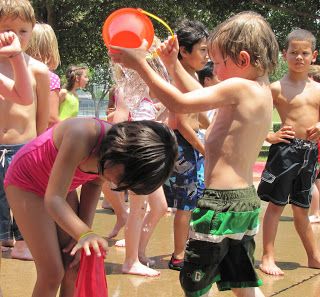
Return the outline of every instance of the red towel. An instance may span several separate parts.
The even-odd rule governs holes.
[[[108,297],[107,284],[106,279],[106,275],[104,267],[104,261],[105,251],[101,248],[100,248],[102,256],[99,258],[91,247],[91,256],[86,256],[86,255],[83,249],[82,250],[80,265],[76,282],[75,289],[74,297]]]

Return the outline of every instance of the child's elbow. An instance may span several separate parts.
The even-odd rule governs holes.
[[[11,101],[13,101],[18,104],[20,105],[27,106],[32,104],[33,102],[33,97],[26,97],[22,96],[18,96],[16,97]]]
[[[33,97],[29,97],[31,98],[24,98],[22,101],[21,105],[23,105],[27,106],[32,104],[34,100],[33,101]]]

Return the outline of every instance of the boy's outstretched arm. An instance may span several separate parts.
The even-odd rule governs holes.
[[[15,101],[13,102],[24,105],[28,105],[32,103],[34,99],[30,75],[28,71],[24,56],[22,52],[19,40],[17,36],[12,32],[5,32],[0,34],[0,56],[7,57],[9,60],[13,69],[14,76],[14,80],[11,79],[0,73],[0,99]]]
[[[146,60],[147,50],[147,43],[145,41],[140,48],[130,49],[113,46],[111,47],[113,52],[109,53],[110,56],[115,63],[120,63],[126,67],[133,69],[138,72],[140,76],[146,83],[157,99],[163,103],[170,111],[177,113],[194,113],[209,110],[226,105],[237,104],[239,98],[237,94],[241,93],[243,89],[243,79],[236,78],[230,79],[208,88],[198,89],[188,93],[183,93],[160,77],[149,65]]]

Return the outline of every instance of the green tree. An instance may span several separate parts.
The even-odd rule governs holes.
[[[252,10],[261,14],[268,20],[276,35],[281,49],[283,48],[285,37],[295,27],[303,28],[313,32],[317,39],[320,40],[320,0],[305,0],[285,0],[281,1],[275,0],[196,0],[192,1],[192,5],[187,2],[179,0],[146,1],[142,0],[124,0],[120,1],[108,0],[88,0],[84,1],[72,0],[31,0],[34,7],[38,20],[49,23],[55,30],[58,40],[62,63],[58,71],[60,75],[64,73],[66,67],[70,64],[86,63],[92,71],[92,83],[104,85],[105,89],[94,95],[94,88],[90,85],[89,90],[98,107],[100,100],[104,99],[108,89],[112,83],[110,73],[110,63],[105,46],[101,37],[102,26],[107,16],[115,10],[124,7],[140,7],[160,17],[174,29],[178,21],[183,18],[197,19],[201,21],[211,30],[219,23],[232,15],[245,10]],[[168,30],[154,20],[153,22],[157,36],[162,39],[168,37]],[[278,74],[282,71],[283,66],[279,65]],[[279,77],[275,73],[272,78]]]

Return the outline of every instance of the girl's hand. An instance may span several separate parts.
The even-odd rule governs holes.
[[[69,269],[70,268],[76,267],[79,263],[81,258],[81,252],[79,251],[77,251],[75,255],[69,265]],[[63,253],[70,253],[70,252],[76,244],[77,242],[73,239],[71,239],[67,245],[62,249]]]
[[[292,126],[282,126],[277,132],[273,133],[269,133],[267,139],[266,139],[269,143],[274,144],[281,142],[288,143],[290,143],[289,139],[293,139],[295,137],[295,133],[292,129]]]
[[[19,39],[15,33],[10,31],[11,32],[6,32],[0,33],[0,56],[11,57],[13,57],[21,53],[22,51]]]
[[[107,253],[108,247],[107,241],[93,232],[90,231],[80,237],[80,238],[76,244],[73,248],[70,254],[71,256],[75,255],[77,251],[83,248],[87,256],[91,255],[90,248],[91,246],[99,258],[101,254],[99,246],[101,246]]]
[[[119,63],[128,68],[134,69],[134,70],[138,69],[141,64],[146,63],[146,56],[148,53],[147,49],[148,47],[148,42],[144,39],[140,47],[138,48],[126,48],[115,46],[111,46],[111,50],[109,51],[109,55],[114,63]]]

